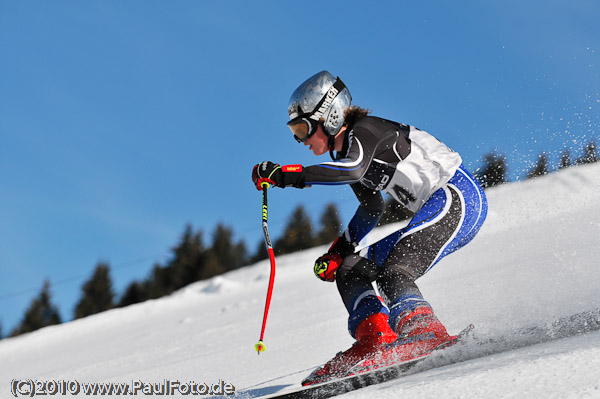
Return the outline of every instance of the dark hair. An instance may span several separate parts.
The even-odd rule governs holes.
[[[371,110],[363,108],[353,105],[346,110],[344,114],[345,123],[348,127],[352,127],[356,122],[359,119],[371,113]]]

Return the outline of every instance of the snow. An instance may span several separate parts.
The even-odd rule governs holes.
[[[598,375],[600,368],[600,333],[596,332],[585,336],[579,336],[518,349],[476,359],[446,367],[433,369],[422,373],[411,375],[403,379],[376,386],[370,387],[345,395],[350,398],[363,397],[390,398],[406,397],[421,398],[466,398],[569,398],[600,397],[600,380]]]
[[[451,333],[456,333],[472,322],[477,327],[472,337],[487,344],[451,348],[426,360],[417,371],[403,378],[350,393],[346,397],[493,398],[600,398],[600,332],[591,324],[571,325],[565,317],[600,310],[600,248],[598,241],[600,230],[600,164],[571,168],[532,180],[509,184],[488,190],[490,213],[480,233],[471,244],[441,261],[417,283]],[[259,337],[269,272],[268,260],[189,286],[168,297],[109,311],[21,336],[0,341],[0,397],[9,397],[12,379],[67,380],[86,382],[152,383],[173,380],[212,384],[222,381],[232,384],[240,397],[270,394],[295,385],[314,368],[353,343],[346,330],[346,312],[333,284],[321,282],[312,275],[312,263],[327,247],[320,247],[277,258],[277,272],[265,338],[266,350],[258,357],[253,348]],[[375,234],[382,235],[399,226],[387,226]],[[275,192],[270,201],[278,201]]]

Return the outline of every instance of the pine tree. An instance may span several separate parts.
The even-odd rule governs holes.
[[[110,277],[110,266],[106,263],[100,261],[97,265],[91,278],[83,285],[81,298],[75,307],[74,318],[76,319],[99,313],[103,311],[108,310],[114,307],[114,294],[112,286],[112,281]]]
[[[580,158],[578,159],[577,163],[580,164],[588,164],[598,162],[598,156],[596,151],[597,147],[595,142],[596,141],[592,140],[587,144],[584,155]]]
[[[598,162],[599,159],[597,153],[597,147],[595,141],[591,140],[588,144],[586,148],[586,157],[587,163],[593,163]]]
[[[564,169],[569,167],[572,166],[571,156],[570,149],[566,149],[562,152],[560,160],[559,169]]]
[[[247,263],[247,253],[245,245],[243,242],[233,243],[233,233],[232,229],[220,223],[217,226],[213,235],[213,241],[210,249],[210,253],[213,258],[214,266],[212,267],[217,267],[218,264],[222,272],[236,269]]]
[[[138,281],[134,281],[128,285],[123,294],[118,304],[119,307],[123,307],[128,306],[132,304],[139,303],[149,299],[146,285]]]
[[[40,293],[31,303],[26,311],[20,324],[11,332],[11,336],[27,333],[47,326],[59,324],[61,323],[61,318],[58,309],[51,301],[50,284],[48,280],[46,280]]]
[[[528,172],[527,177],[528,179],[538,177],[544,175],[548,173],[548,161],[547,157],[545,153],[543,153],[538,156],[538,160],[535,166]]]
[[[148,299],[155,299],[172,293],[176,284],[173,275],[167,267],[164,267],[158,263],[155,263],[149,277],[143,285],[145,291]]]
[[[259,242],[255,252],[249,259],[249,263],[255,263],[268,258],[268,254],[265,243],[264,239],[261,239]]]
[[[204,278],[207,253],[203,243],[203,233],[200,231],[194,233],[191,225],[187,225],[181,239],[179,244],[173,249],[174,257],[169,264],[166,272],[170,274],[168,279],[172,280],[168,284],[168,293],[194,282]]]
[[[239,268],[248,264],[248,253],[245,242],[242,239],[235,244],[234,249],[234,254],[236,254],[235,262],[233,264],[234,268]]]
[[[144,300],[157,298],[171,293],[193,282],[209,278],[244,265],[247,261],[246,247],[243,241],[232,243],[233,230],[219,223],[215,230],[212,246],[208,249],[203,244],[203,231],[194,232],[191,226],[187,225],[179,243],[173,250],[173,257],[166,266],[155,264],[150,276],[144,284],[138,285],[131,285],[127,294],[127,301],[123,296],[122,303],[125,304],[136,299],[138,295]]]
[[[320,220],[321,224],[321,229],[316,238],[315,245],[322,245],[326,244],[331,243],[341,234],[341,222],[338,213],[337,207],[333,203],[329,203],[326,207],[322,215]]]
[[[484,189],[508,182],[506,177],[507,173],[506,157],[497,152],[487,153],[484,159],[484,166],[474,175]]]
[[[387,224],[392,223],[400,222],[413,217],[415,214],[403,206],[391,197],[388,197],[385,201],[385,205],[384,212],[378,224],[379,226]]]
[[[285,229],[282,237],[277,240],[274,246],[275,250],[278,254],[285,254],[312,247],[314,243],[311,220],[305,211],[302,205],[299,205],[292,214]]]

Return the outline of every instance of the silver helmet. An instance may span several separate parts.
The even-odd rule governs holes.
[[[335,136],[344,124],[344,113],[350,107],[352,98],[348,89],[339,78],[336,79],[332,74],[327,71],[322,71],[305,80],[293,93],[290,98],[288,108],[288,113],[291,120],[303,116],[307,116],[317,121],[322,117],[324,120],[324,129],[328,135]]]

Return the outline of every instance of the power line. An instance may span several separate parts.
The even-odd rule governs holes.
[[[111,266],[111,270],[121,270],[147,261],[156,259],[158,257],[162,257],[166,255],[164,251],[163,253],[142,257],[134,260],[123,262],[115,266]],[[4,295],[0,295],[0,301],[10,299],[39,291],[39,287],[31,287]],[[83,273],[63,278],[54,282],[51,281],[51,285],[54,287],[63,285],[86,277],[88,275]]]
[[[120,270],[160,257],[166,256],[166,251],[161,253],[149,256],[145,256],[137,259],[121,263],[116,266],[111,266],[111,271]],[[12,292],[4,295],[0,295],[0,301],[34,293],[39,291],[40,287],[31,287]],[[89,274],[83,274],[68,276],[54,282],[50,281],[52,287],[64,285],[85,278]],[[245,226],[243,226],[241,232],[237,232],[234,234],[244,236],[251,232],[261,233],[262,227],[257,223],[253,225],[249,223]],[[280,215],[274,218],[274,224],[283,224],[286,218]],[[261,241],[263,240],[259,239],[257,240]],[[257,220],[259,219],[257,215]]]

